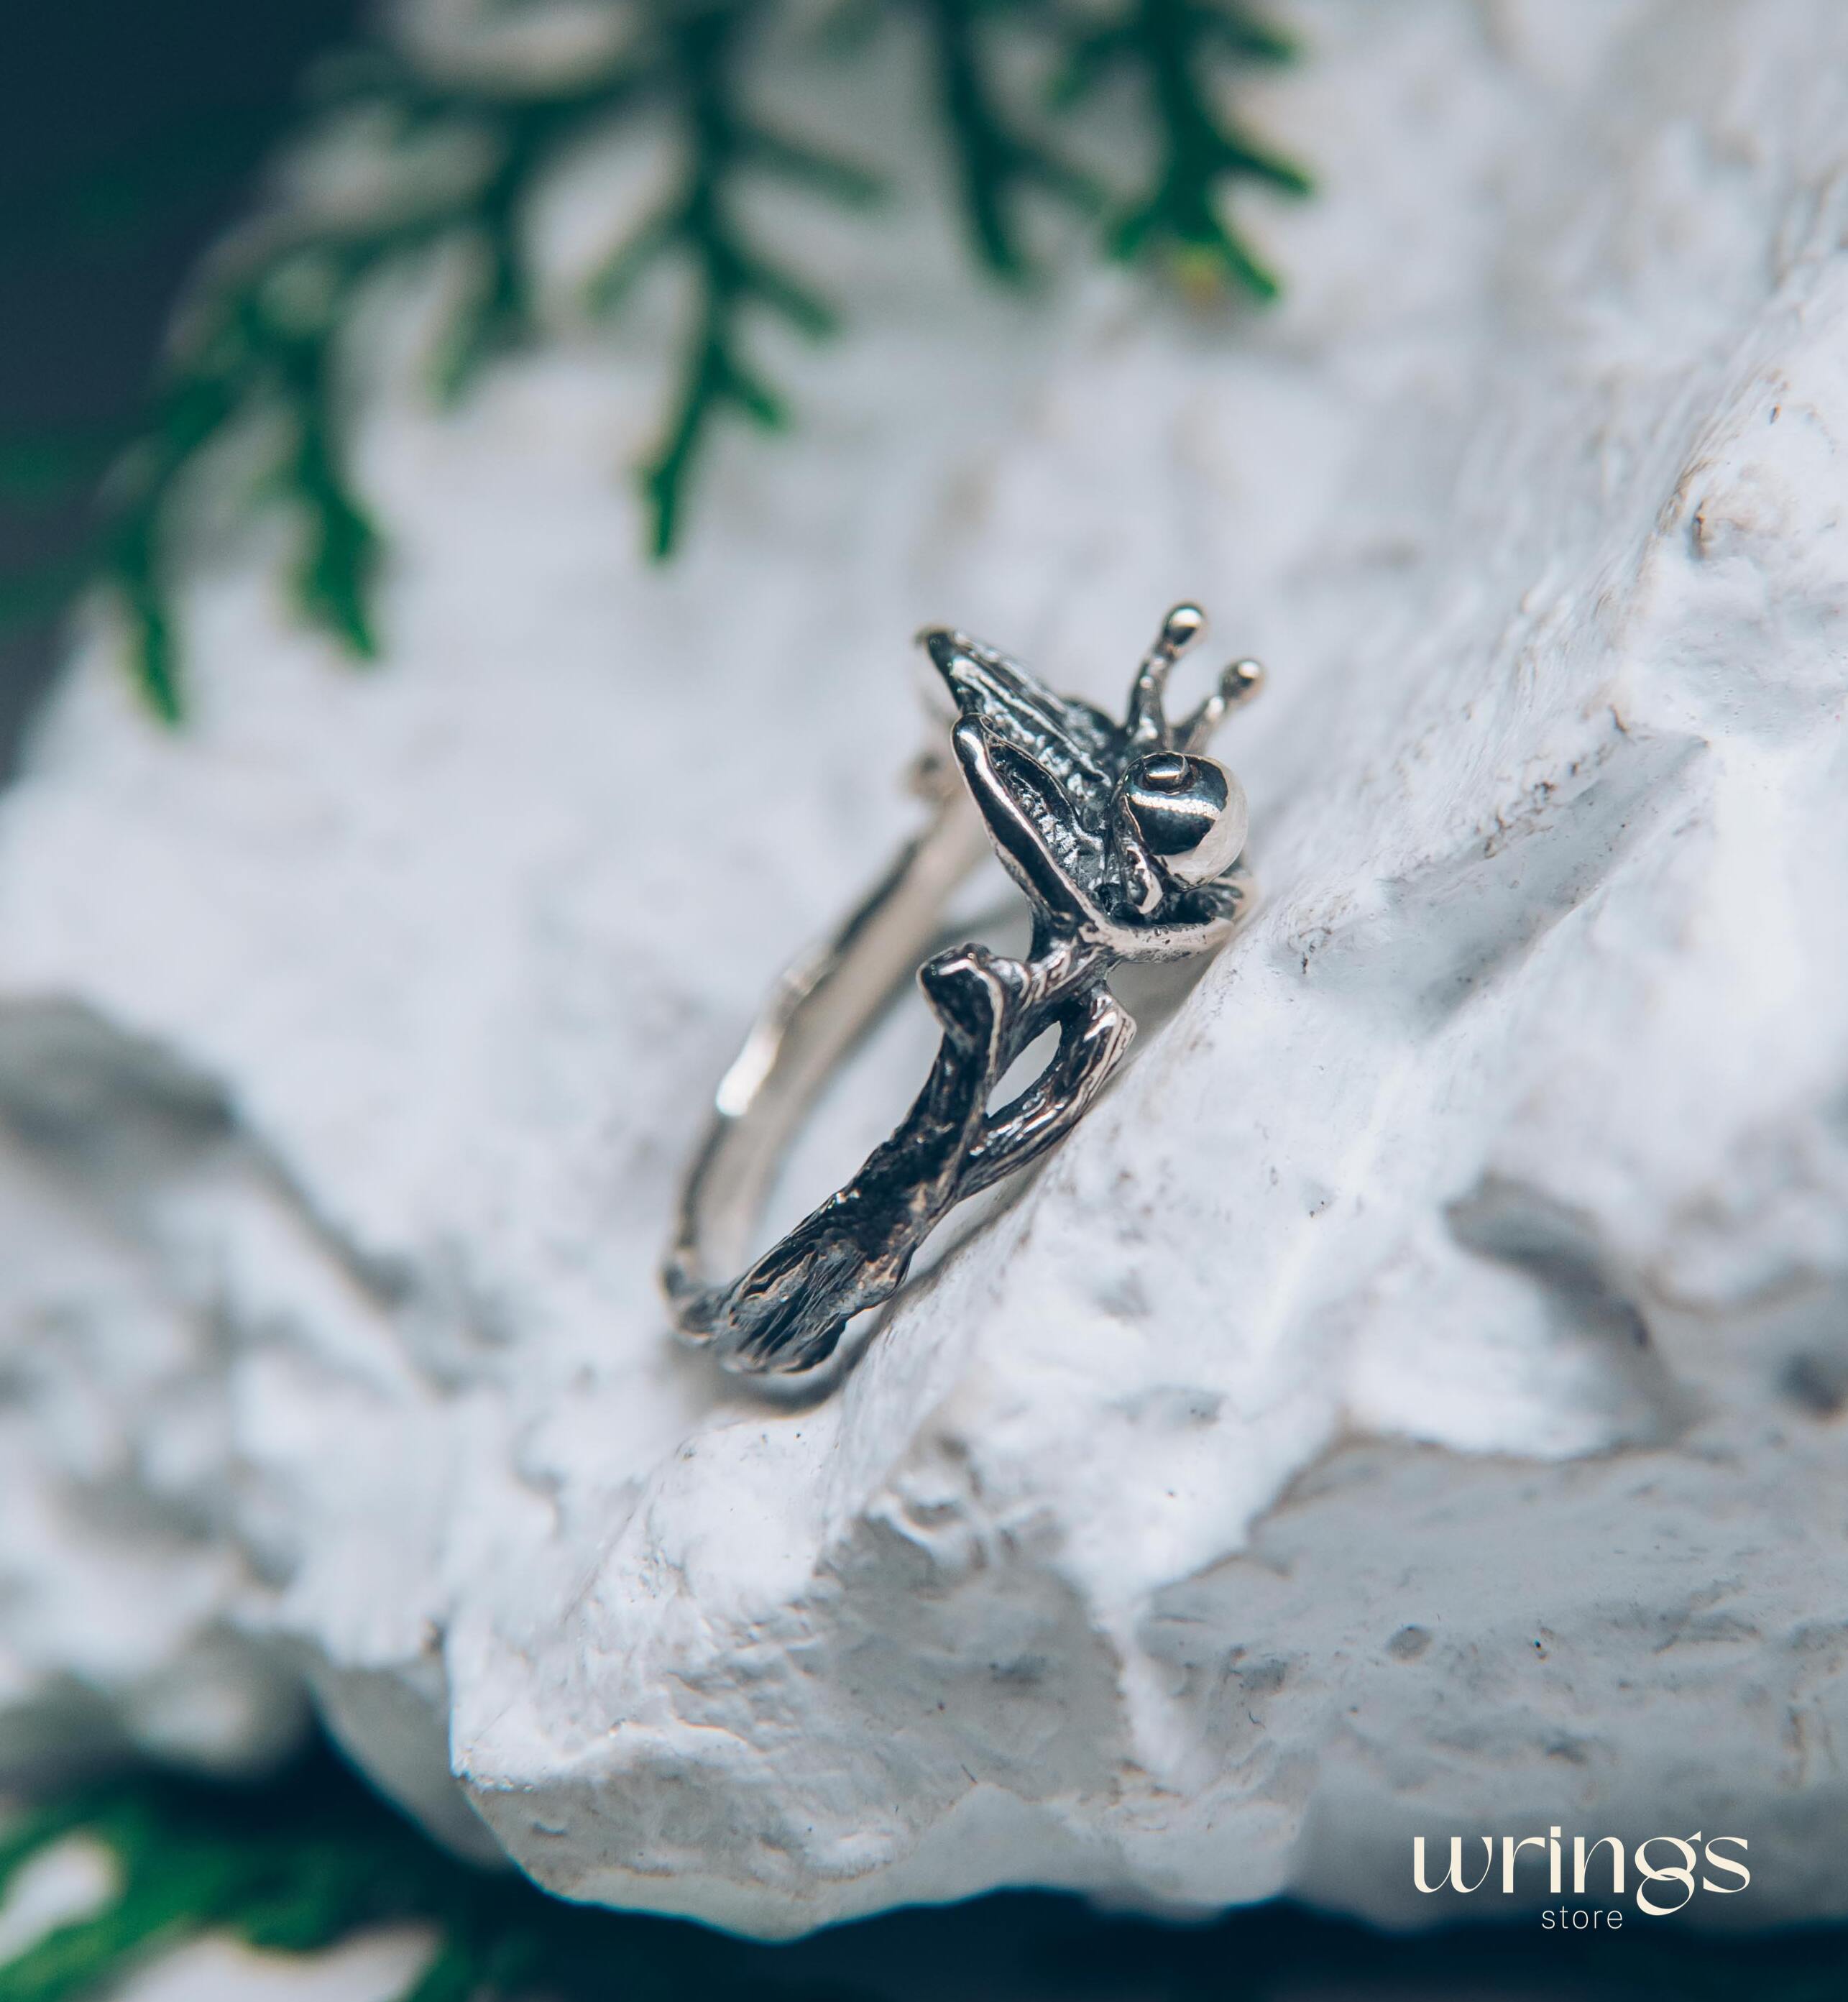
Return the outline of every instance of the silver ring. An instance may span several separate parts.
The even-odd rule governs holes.
[[[1204,633],[1205,615],[1186,603],[1171,611],[1137,673],[1124,724],[1048,689],[1014,661],[959,631],[931,630],[919,638],[954,701],[954,766],[926,766],[933,817],[830,940],[784,975],[717,1090],[710,1127],[686,1175],[662,1283],[678,1333],[741,1372],[801,1372],[827,1359],[849,1320],[894,1295],[924,1240],[953,1206],[1029,1165],[1077,1124],[1123,1059],[1135,1025],[1106,982],[1119,964],[1189,959],[1222,945],[1250,909],[1254,893],[1240,862],[1247,820],[1243,788],[1204,748],[1221,722],[1262,685],[1256,662],[1234,661],[1198,710],[1173,725],[1164,714],[1164,688],[1176,659]],[[776,1165],[823,1082],[914,971],[943,1033],[927,1081],[908,1114],[849,1181],[732,1280],[711,1278],[739,1265]],[[982,855],[984,834],[1032,906],[1032,943],[1024,961],[970,943],[919,961],[936,938],[946,899]],[[1004,1107],[988,1109],[995,1089],[1020,1054],[1048,1028],[1058,1031],[1057,1049],[1038,1078]]]

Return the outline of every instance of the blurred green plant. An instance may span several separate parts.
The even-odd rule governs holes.
[[[212,260],[192,289],[147,409],[113,439],[0,438],[0,494],[54,499],[92,481],[106,452],[91,544],[69,562],[0,580],[0,619],[39,619],[91,578],[102,582],[127,618],[136,680],[155,713],[172,723],[184,710],[174,610],[174,503],[198,457],[234,427],[263,415],[277,443],[262,496],[291,508],[301,532],[291,592],[300,613],[362,661],[379,649],[374,605],[382,539],[352,476],[343,413],[341,340],[364,288],[385,270],[445,246],[470,249],[475,271],[441,334],[431,373],[439,397],[460,396],[488,363],[541,333],[530,218],[534,196],[569,146],[614,120],[647,111],[672,125],[682,179],[671,200],[593,277],[583,303],[593,317],[615,313],[657,262],[677,262],[693,281],[675,386],[657,447],[639,471],[650,553],[664,559],[682,535],[688,494],[713,424],[728,412],[768,429],[787,422],[786,401],[749,358],[748,322],[766,312],[818,339],[835,330],[835,310],[746,228],[739,194],[751,176],[779,179],[836,204],[870,205],[882,191],[877,174],[762,121],[749,106],[753,66],[773,18],[793,0],[643,0],[619,54],[563,79],[436,82],[387,47],[358,51],[323,77],[309,131],[364,108],[391,132],[389,184],[365,213],[334,216],[305,204],[260,218]],[[1228,288],[1267,299],[1278,286],[1230,221],[1226,196],[1241,180],[1302,194],[1306,176],[1243,134],[1223,109],[1228,68],[1285,59],[1289,44],[1240,0],[849,0],[863,29],[901,13],[922,25],[966,232],[979,263],[1004,281],[1030,277],[1023,211],[1030,194],[1048,194],[1096,218],[1106,253],[1166,268],[1190,291]],[[1127,84],[1138,106],[1155,177],[1140,194],[1116,196],[1068,158],[1052,131],[1110,79]],[[119,212],[134,179],[115,162],[103,190],[72,197],[73,217]],[[435,190],[419,167],[433,142],[477,163]],[[1034,42],[1056,82],[1037,95],[1016,81],[1016,46]]]
[[[258,1950],[303,1954],[334,1948],[368,1927],[416,1921],[432,1929],[434,1949],[401,2002],[462,2002],[539,1992],[557,1997],[660,1999],[765,1993],[766,1984],[749,1977],[752,1948],[724,1935],[666,1921],[628,1919],[552,1899],[517,1874],[472,1868],[437,1848],[319,1749],[276,1781],[251,1785],[225,1784],[142,1770],[69,1794],[30,1812],[0,1836],[0,1893],[26,1864],[73,1836],[102,1846],[115,1868],[115,1889],[97,1909],[54,1927],[0,1968],[0,2002],[68,2002],[100,1992],[152,1958],[208,1932],[225,1933]],[[811,1986],[769,1990],[795,2002],[827,1992]]]
[[[57,1794],[0,1827],[0,1901],[26,1866],[74,1836],[103,1847],[116,1879],[100,1904],[45,1931],[0,1966],[0,2002],[75,2002],[102,1993],[152,1959],[212,1932],[264,1951],[305,1954],[337,1948],[371,1927],[417,1924],[431,1934],[431,1953],[397,2002],[830,2002],[978,1994],[1002,2002],[1264,2002],[1281,1993],[1497,1999],[1573,1993],[1622,2002],[1831,2002],[1848,1993],[1848,1928],[1822,1926],[1721,1937],[1630,1909],[1623,1930],[1540,1930],[1534,1914],[1420,1934],[1388,1934],[1281,1904],[1236,1911],[1212,1924],[1177,1925],[1100,1913],[1065,1895],[1013,1892],[946,1909],[899,1910],[786,1945],[760,1945],[686,1922],[571,1904],[550,1897],[514,1871],[481,1869],[438,1849],[319,1743],[264,1781],[212,1781],[142,1768]]]

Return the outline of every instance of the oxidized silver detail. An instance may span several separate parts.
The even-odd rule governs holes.
[[[927,1234],[954,1205],[1028,1165],[1076,1125],[1123,1058],[1135,1026],[1106,983],[1118,963],[1188,958],[1222,944],[1250,907],[1250,881],[1237,863],[1247,833],[1245,796],[1236,777],[1204,752],[1219,723],[1262,685],[1255,662],[1235,661],[1203,704],[1178,724],[1166,719],[1164,688],[1176,659],[1205,630],[1198,608],[1173,609],[1137,673],[1124,724],[1048,689],[1008,657],[958,631],[934,630],[919,637],[959,712],[950,738],[957,770],[926,769],[936,817],[830,941],[786,975],[717,1091],[712,1125],[689,1173],[662,1283],[682,1336],[714,1347],[729,1369],[800,1372],[825,1360],[853,1317],[891,1297]],[[815,1091],[929,946],[946,896],[980,854],[982,832],[1032,905],[1034,926],[1028,957],[1017,961],[974,943],[932,957],[915,975],[943,1033],[929,1078],[908,1114],[852,1180],[729,1283],[707,1278],[709,1262],[736,1261],[778,1158]],[[1058,1030],[1057,1050],[1038,1079],[1003,1108],[988,1110],[995,1087],[1022,1052],[1048,1027]]]

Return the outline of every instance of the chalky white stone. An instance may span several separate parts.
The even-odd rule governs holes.
[[[1194,319],[1118,274],[1070,275],[1041,302],[984,293],[924,205],[867,225],[790,211],[803,262],[851,309],[849,339],[782,361],[804,421],[790,440],[716,444],[679,563],[648,570],[620,468],[650,435],[664,342],[650,324],[609,354],[578,337],[498,370],[458,417],[434,417],[413,390],[419,305],[382,306],[358,470],[394,537],[380,671],[349,674],[280,606],[274,549],[202,547],[186,603],[197,718],[166,736],[126,696],[111,633],[89,636],[0,813],[0,1753],[13,1769],[123,1740],[234,1763],[286,1736],[304,1690],[364,1767],[451,1840],[505,1850],[561,1891],[777,1935],[890,1904],[1031,1881],[1184,1909],[1299,1892],[1401,1921],[1449,1913],[1411,1889],[1413,1833],[1742,1834],[1752,1887],[1696,1903],[1716,1923],[1848,1910],[1848,15],[1832,0],[1299,0],[1306,60],[1252,92],[1250,115],[1317,169],[1316,200],[1250,211],[1291,290],[1273,312]],[[904,637],[949,619],[1112,706],[1152,616],[1188,595],[1272,670],[1273,690],[1219,745],[1249,790],[1260,914],[1034,1184],[915,1287],[831,1398],[775,1403],[670,1345],[653,1273],[703,1100],[781,960],[831,921],[908,825]],[[784,1204],[824,1191],[890,1126],[932,1047],[925,1022],[894,1021],[827,1107]],[[789,114],[872,153],[912,122],[911,72],[894,54],[883,102],[789,58]],[[648,175],[641,144],[558,195],[561,269]],[[727,814],[691,825],[667,814],[690,756]]]

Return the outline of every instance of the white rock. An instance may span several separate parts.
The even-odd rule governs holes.
[[[452,421],[386,382],[365,421],[362,475],[396,534],[385,670],[348,675],[279,610],[270,549],[200,571],[188,598],[198,719],[166,738],[124,696],[108,635],[86,644],[0,820],[0,1226],[5,1314],[0,1743],[14,1767],[110,1728],[200,1758],[259,1756],[304,1684],[361,1762],[455,1841],[484,1839],[562,1891],[779,1934],[891,1903],[1031,1881],[1189,1907],[1299,1892],[1343,1907],[1415,1920],[1410,1837],[1512,1829],[1746,1836],[1751,1892],[1698,1901],[1711,1920],[1848,1911],[1833,1854],[1848,1836],[1844,1280],[1848,1271],[1848,17],[1828,0],[1302,1],[1308,59],[1264,88],[1255,116],[1319,169],[1318,199],[1253,217],[1292,288],[1274,314],[1195,325],[1112,276],[1026,305],[978,293],[930,215],[806,225],[805,260],[851,303],[852,338],[787,366],[804,422],[787,444],[727,436],[713,451],[685,561],[648,573],[618,469],[654,421],[653,337],[612,358],[573,343],[504,369]],[[988,633],[1062,684],[1114,701],[1155,617],[1187,594],[1273,667],[1274,691],[1227,745],[1248,786],[1265,909],[1037,1183],[907,1296],[837,1395],[769,1404],[668,1343],[651,1275],[699,1106],[770,974],[840,908],[909,818],[891,782],[915,743],[902,642],[927,617]],[[930,1044],[919,1024],[882,1038],[808,1153],[817,1194],[903,1104]],[[884,105],[797,70],[798,112],[870,151],[908,116],[898,68]],[[591,176],[560,208],[560,241],[609,223]]]

